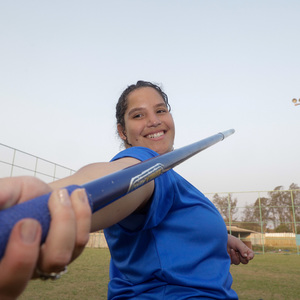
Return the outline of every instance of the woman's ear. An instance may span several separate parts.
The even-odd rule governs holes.
[[[117,124],[117,130],[119,135],[121,139],[125,141],[127,139],[125,131],[122,125],[121,124]]]

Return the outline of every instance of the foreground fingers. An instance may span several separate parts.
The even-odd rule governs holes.
[[[31,278],[40,276],[46,278],[57,278],[51,273],[59,273],[74,259],[83,251],[84,247],[88,240],[91,222],[91,210],[84,190],[77,190],[72,193],[71,197],[68,195],[67,190],[55,190],[50,196],[48,204],[51,217],[51,222],[46,242],[40,247],[41,235],[41,226],[35,219],[23,219],[16,224],[11,232],[9,240],[6,247],[6,251],[0,263],[0,299],[7,300],[16,299],[22,292]],[[20,177],[16,178],[6,178],[0,180],[0,209],[3,209],[51,191],[51,188],[46,184],[35,178],[27,177]],[[40,269],[38,274],[36,269]],[[46,276],[42,275],[46,272]]]
[[[34,271],[37,262],[41,236],[41,226],[36,220],[30,219],[23,219],[15,225],[12,231],[7,245],[5,253],[0,263],[0,299],[16,299],[22,292],[25,288]]]
[[[10,207],[14,205],[39,196],[50,192],[51,188],[48,185],[37,178],[28,176],[22,176],[18,177],[0,178],[0,209],[4,209]]]
[[[88,240],[91,220],[91,210],[87,200],[86,194],[84,190],[75,190],[70,197],[66,189],[53,191],[48,204],[51,215],[51,222],[48,235],[44,245],[42,245],[40,255],[38,266],[39,273],[58,273],[65,269],[65,267],[83,251],[84,247]]]
[[[85,190],[83,189],[78,189],[73,192],[71,196],[72,206],[74,211],[76,222],[76,232],[75,247],[73,253],[72,260],[79,256],[84,249],[89,239],[89,235],[91,227],[91,219],[92,213]]]
[[[75,216],[73,211],[70,197],[65,189],[55,190],[50,196],[48,204],[51,216],[51,222],[46,240],[41,249],[38,267],[39,270],[46,273],[59,272],[70,262],[75,244],[76,226]]]

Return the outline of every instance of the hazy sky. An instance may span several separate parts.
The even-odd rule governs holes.
[[[217,192],[270,190],[281,184],[287,189],[292,182],[300,184],[300,106],[293,106],[292,98],[300,99],[300,0],[243,1],[183,0],[137,0],[81,1],[68,0],[45,1],[0,1],[0,143],[25,151],[51,161],[76,169],[86,164],[98,161],[107,161],[120,150],[120,142],[116,135],[114,113],[116,101],[124,88],[140,79],[151,81],[161,84],[169,98],[176,125],[175,149],[232,127],[237,131],[234,135],[183,163],[176,170],[204,192]]]

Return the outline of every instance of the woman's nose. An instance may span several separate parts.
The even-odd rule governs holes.
[[[156,127],[161,124],[161,121],[159,117],[155,114],[154,114],[150,116],[149,115],[148,126],[151,127]]]

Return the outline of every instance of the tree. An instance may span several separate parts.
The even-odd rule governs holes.
[[[233,221],[235,221],[235,215],[237,212],[237,198],[233,199],[232,200],[232,196],[230,193],[226,196],[220,196],[216,193],[213,197],[212,201],[216,207],[219,211],[223,218],[225,222],[225,223],[229,223]]]
[[[296,211],[295,206],[299,201],[299,191],[296,190],[300,188],[295,184],[290,184],[290,190],[284,191],[282,186],[278,186],[271,192],[269,194],[271,198],[270,207],[270,211],[272,216],[272,220],[274,225],[275,231],[280,232],[291,232],[296,233],[295,226],[295,221],[299,216],[299,209]]]
[[[285,214],[286,216],[285,207],[286,202],[284,198],[285,194],[281,191],[283,190],[283,186],[276,186],[273,191],[267,192],[270,197],[269,210],[270,214],[270,218],[273,224],[273,228],[275,229],[283,223],[285,223]]]
[[[269,197],[258,198],[253,205],[247,205],[243,211],[244,217],[243,216],[244,227],[249,229],[256,230],[258,228],[257,224],[263,224],[263,230],[266,231],[268,224],[272,223],[272,226],[276,232],[287,232],[300,233],[300,189],[298,185],[292,182],[288,190],[284,190],[282,185],[275,187],[274,190],[268,193]]]
[[[296,231],[299,235],[300,231],[300,187],[297,184],[293,183],[289,186],[289,190],[291,191],[291,200],[292,204],[291,211],[293,223],[293,232],[296,233]],[[295,224],[299,224],[295,230],[295,225],[294,221],[297,223]],[[294,220],[294,216],[295,214],[295,218]]]
[[[257,231],[261,231],[261,224],[263,227],[263,231],[265,231],[270,220],[269,212],[269,208],[268,208],[270,200],[269,198],[263,197],[262,198],[258,198],[253,205],[247,205],[243,212],[244,216],[242,220],[245,224],[244,226],[245,228]]]

